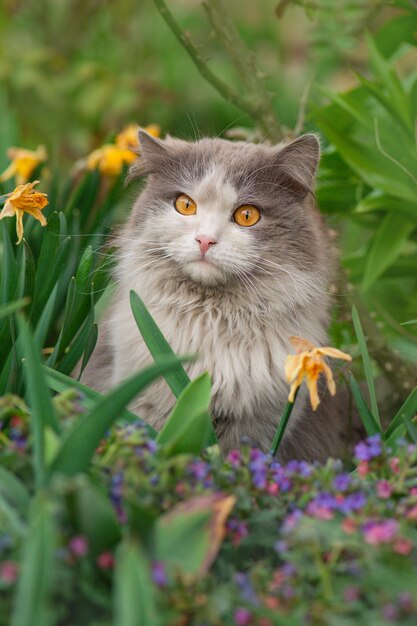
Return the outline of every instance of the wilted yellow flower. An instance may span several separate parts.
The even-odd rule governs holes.
[[[133,150],[137,149],[139,147],[138,132],[140,127],[136,124],[130,124],[122,131],[116,136],[115,143],[118,147]],[[150,125],[143,128],[147,133],[155,137],[160,137],[160,129],[159,125],[155,124]]]
[[[291,384],[290,393],[288,399],[290,402],[294,402],[295,393],[305,377],[307,386],[310,396],[310,400],[313,410],[316,410],[320,402],[317,387],[317,382],[320,374],[324,373],[331,396],[336,394],[336,387],[331,369],[324,360],[323,356],[351,361],[351,356],[337,349],[330,347],[316,347],[309,341],[300,337],[292,336],[290,340],[297,353],[296,355],[288,355],[285,364],[285,374],[287,382]]]
[[[110,176],[116,176],[120,174],[124,164],[130,164],[138,157],[135,153],[128,149],[119,147],[113,144],[106,144],[101,147],[93,151],[86,159],[86,165],[87,169],[92,170],[98,168],[103,175]]]
[[[15,176],[17,185],[24,185],[29,179],[38,165],[46,161],[48,155],[45,146],[39,146],[35,151],[14,147],[10,147],[7,151],[7,156],[12,162],[4,172],[0,176],[0,182],[3,182]]]
[[[35,181],[16,187],[12,193],[7,194],[8,197],[0,214],[0,219],[7,217],[12,217],[16,214],[16,228],[18,239],[17,244],[21,243],[23,236],[23,215],[25,212],[32,216],[40,222],[42,226],[46,226],[46,217],[40,212],[48,203],[47,194],[32,190],[40,181]]]

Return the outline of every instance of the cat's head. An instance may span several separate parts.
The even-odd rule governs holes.
[[[156,139],[140,131],[141,158],[137,167],[148,176],[147,183],[133,210],[131,223],[154,256],[169,264],[172,270],[198,284],[210,286],[228,285],[238,282],[252,281],[254,277],[278,276],[284,279],[290,275],[321,269],[326,238],[322,222],[314,206],[314,186],[320,151],[319,143],[314,134],[305,135],[288,144],[274,147],[219,139],[203,139],[194,143],[168,137],[164,140]]]

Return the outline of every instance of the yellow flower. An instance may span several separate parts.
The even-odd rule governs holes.
[[[139,126],[136,124],[130,124],[120,133],[116,136],[115,143],[118,147],[122,148],[126,148],[132,150],[136,150],[139,146],[138,134]],[[160,127],[156,124],[152,124],[148,126],[143,128],[147,133],[155,137],[160,137]]]
[[[95,150],[87,157],[86,164],[87,169],[91,170],[98,169],[103,175],[110,176],[116,176],[120,174],[124,164],[129,164],[136,160],[137,156],[135,153],[128,149],[119,147],[113,144],[106,144]]]
[[[316,410],[320,402],[317,387],[317,382],[320,374],[324,373],[331,396],[336,394],[336,387],[331,370],[323,358],[324,356],[351,361],[351,356],[337,349],[330,347],[317,347],[307,340],[300,337],[292,336],[290,340],[297,353],[296,355],[288,355],[285,364],[285,374],[287,382],[291,384],[290,393],[288,399],[290,402],[294,402],[295,393],[305,377],[307,386],[310,396],[310,400],[313,410]]]
[[[13,192],[7,194],[7,199],[0,214],[0,220],[6,217],[12,217],[16,214],[16,228],[18,239],[17,244],[21,243],[23,236],[23,215],[25,212],[32,216],[40,222],[43,227],[47,222],[41,211],[48,203],[47,194],[32,190],[40,181],[35,181],[23,185],[17,186]]]
[[[14,147],[10,147],[7,151],[8,158],[12,161],[8,168],[0,175],[0,182],[3,182],[15,176],[17,185],[24,185],[29,179],[38,165],[46,161],[47,157],[47,152],[45,146],[40,146],[34,151]]]

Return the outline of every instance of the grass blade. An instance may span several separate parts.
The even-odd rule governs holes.
[[[64,439],[56,456],[50,465],[48,473],[49,479],[53,474],[60,473],[70,476],[86,471],[96,448],[101,440],[117,418],[120,417],[120,413],[125,406],[146,387],[168,370],[178,368],[179,361],[177,357],[166,357],[165,361],[151,366],[134,375],[118,387],[101,398],[90,412],[80,418]]]
[[[30,402],[32,418],[31,421],[33,432],[33,436],[35,479],[38,489],[43,483],[45,470],[44,447],[44,430],[46,426],[50,426],[56,433],[60,433],[60,427],[55,414],[50,394],[43,374],[41,360],[37,346],[33,338],[26,320],[20,315],[18,319],[22,352],[25,358],[25,365],[24,369],[27,386],[27,393]]]
[[[29,532],[23,550],[23,558],[21,568],[21,574],[16,592],[13,613],[10,626],[32,626],[36,625],[51,626],[52,622],[50,609],[51,591],[53,576],[53,567],[55,544],[55,538],[52,508],[49,502],[43,496],[37,498],[34,502],[31,510]]]
[[[416,445],[417,443],[417,428],[411,420],[411,419],[407,417],[403,417],[403,422],[412,440]]]
[[[365,338],[359,316],[356,308],[353,304],[352,311],[352,320],[357,338],[364,366],[364,371],[369,393],[371,404],[371,412],[377,423],[379,428],[379,433],[381,430],[381,425],[378,408],[374,383],[372,369],[372,364],[367,347]]]
[[[132,311],[142,337],[155,361],[158,362],[162,358],[166,356],[173,356],[174,352],[168,343],[143,302],[136,292],[130,291],[130,300]],[[190,382],[190,378],[184,369],[181,368],[174,372],[167,372],[164,377],[174,395],[178,398],[181,393]]]
[[[351,372],[349,374],[349,384],[361,419],[368,436],[371,436],[378,433],[381,433],[381,429],[375,418],[369,409],[363,397],[359,386],[355,378]]]
[[[385,433],[385,438],[390,437],[395,430],[402,424],[404,419],[411,419],[417,412],[417,386],[409,395],[400,408],[397,413],[392,420]]]
[[[78,381],[64,374],[46,366],[43,366],[43,370],[46,376],[46,380],[51,389],[58,393],[62,393],[72,388],[77,390],[86,398],[80,402],[89,409],[96,405],[98,401],[103,399],[103,395],[96,391],[84,385]],[[124,408],[120,413],[120,418],[129,423],[136,422],[140,422],[146,427],[148,434],[151,438],[156,438],[157,431],[135,414]]]
[[[160,622],[157,618],[154,596],[154,587],[152,581],[149,562],[144,552],[137,543],[130,539],[126,539],[120,546],[117,552],[115,574],[114,605],[115,618],[114,623],[118,626],[157,626]]]
[[[29,298],[23,298],[10,303],[0,306],[0,319],[4,317],[8,316],[15,312],[20,310],[26,306],[29,302]]]

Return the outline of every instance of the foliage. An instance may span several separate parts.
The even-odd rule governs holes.
[[[33,476],[31,418],[26,407],[10,396],[3,401],[0,488],[1,522],[0,571],[1,599],[0,624],[31,625],[36,614],[43,624],[93,623],[108,626],[112,624],[211,624],[318,624],[393,623],[414,624],[417,614],[417,599],[414,581],[417,505],[417,447],[400,440],[394,452],[383,446],[378,434],[355,447],[357,471],[348,475],[339,462],[333,461],[322,467],[295,460],[284,466],[258,450],[245,448],[222,459],[216,446],[196,456],[187,452],[172,456],[169,446],[154,442],[140,424],[114,428],[97,449],[86,473],[74,477],[58,475],[32,496],[30,486]],[[78,420],[86,420],[77,392],[55,397],[54,406],[61,414],[62,428],[70,434]]]

